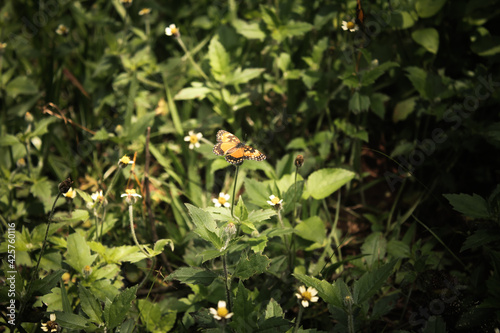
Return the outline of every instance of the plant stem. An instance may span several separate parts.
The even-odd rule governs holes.
[[[355,333],[354,326],[353,314],[352,309],[351,299],[349,299],[348,301],[347,299],[348,311],[348,332],[351,333]]]
[[[133,223],[133,206],[131,205],[129,205],[129,214],[130,226],[133,239],[135,243],[139,248],[146,256],[147,258],[151,258],[151,257],[143,248],[139,243],[136,236]]]
[[[191,55],[189,51],[187,49],[180,36],[176,38],[178,42],[181,47],[186,54],[188,58],[196,69],[206,81],[209,81],[209,79],[207,76],[199,66],[194,60]]]
[[[303,313],[304,307],[301,305],[300,304],[299,313],[296,321],[295,330],[294,328],[294,333],[298,332],[298,331],[300,324]]]
[[[232,304],[230,294],[230,281],[228,276],[227,265],[227,254],[224,254],[223,257],[223,261],[224,277],[225,287],[227,306],[228,311],[231,312],[232,306]]]
[[[235,177],[233,191],[232,201],[231,208],[231,215],[233,218],[234,220],[234,214],[233,214],[235,199],[236,190],[238,174],[239,169],[239,165],[237,165],[235,166],[236,170],[235,173]]]

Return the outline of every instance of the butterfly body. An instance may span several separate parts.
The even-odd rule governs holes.
[[[261,161],[266,159],[266,156],[256,149],[252,147],[247,145],[239,140],[236,136],[224,130],[219,130],[216,137],[217,143],[213,149],[214,154],[221,156],[225,156],[226,161],[232,164],[240,165],[245,160],[252,160]]]

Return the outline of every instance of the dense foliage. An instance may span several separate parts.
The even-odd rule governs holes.
[[[498,1],[436,0],[260,1],[246,0],[173,2],[128,0],[71,1],[67,0],[4,0],[0,6],[0,226],[2,230],[0,280],[0,331],[36,332],[58,330],[65,332],[346,332],[441,332],[492,331],[500,326],[500,166],[499,65]]]

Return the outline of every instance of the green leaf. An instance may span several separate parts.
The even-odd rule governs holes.
[[[477,194],[469,195],[461,193],[462,194],[444,194],[443,196],[448,200],[455,210],[466,216],[474,218],[489,218],[491,217],[489,212],[488,205],[485,199],[478,195]]]
[[[135,287],[128,288],[116,295],[112,303],[107,303],[104,311],[104,315],[107,325],[107,329],[112,329],[120,325],[125,319],[129,315],[129,311],[132,305],[132,302],[136,297],[137,286],[133,286]]]
[[[153,111],[148,113],[147,113],[138,117],[135,121],[131,123],[130,127],[127,132],[126,137],[127,139],[131,140],[135,140],[141,136],[145,136],[147,128],[153,125],[155,116],[155,112]]]
[[[98,325],[103,322],[103,312],[101,306],[99,302],[93,294],[89,291],[79,282],[78,286],[80,302],[82,310],[89,318],[92,322]]]
[[[65,328],[69,330],[85,330],[88,326],[88,320],[85,318],[81,316],[72,313],[64,312],[55,312],[56,318],[57,323],[63,328]]]
[[[405,76],[407,76],[415,88],[423,98],[427,99],[428,98],[426,88],[427,72],[419,67],[411,66],[404,69],[409,73]]]
[[[197,99],[201,100],[205,98],[211,91],[212,90],[206,87],[187,87],[189,88],[184,88],[177,93],[174,97],[175,100],[188,100]]]
[[[433,16],[441,10],[441,9],[444,5],[446,1],[447,0],[417,0],[415,6],[416,10],[418,14],[421,18],[427,18]]]
[[[323,199],[327,197],[354,178],[355,173],[349,170],[338,168],[326,168],[314,172],[310,175],[307,181],[307,194],[318,200]]]
[[[234,85],[247,83],[251,80],[261,75],[265,70],[264,68],[250,68],[244,69],[242,72],[241,68],[237,68],[232,74],[226,82],[226,84],[230,84]]]
[[[297,273],[291,274],[296,277],[299,281],[303,282],[306,286],[315,288],[318,292],[319,297],[327,303],[332,304],[338,307],[343,307],[343,303],[340,294],[336,288],[330,283],[325,280],[319,280],[313,277]]]
[[[264,255],[253,253],[249,257],[241,258],[237,265],[235,269],[234,276],[240,278],[241,280],[245,280],[257,274],[265,272],[270,263],[270,259]]]
[[[208,54],[209,60],[213,75],[216,80],[220,82],[226,82],[227,79],[231,71],[230,65],[230,61],[229,56],[222,44],[214,37],[210,42]]]
[[[374,271],[367,272],[357,281],[355,281],[353,289],[353,295],[355,303],[360,304],[369,299],[378,292],[393,272],[393,270],[398,260],[394,260],[389,263],[382,266]]]
[[[316,216],[313,216],[299,223],[295,228],[295,233],[300,237],[307,240],[323,245],[326,239],[326,229],[324,224],[320,217]]]
[[[248,23],[242,20],[238,19],[232,21],[232,24],[238,33],[242,35],[248,39],[257,39],[261,41],[265,39],[266,35],[260,28],[258,23]]]
[[[385,103],[390,99],[387,95],[379,93],[375,93],[370,96],[370,106],[373,111],[379,118],[383,120],[385,116],[385,110],[386,112]]]
[[[173,272],[168,276],[164,279],[170,281],[175,279],[183,283],[190,284],[194,284],[196,285],[201,284],[206,286],[210,285],[217,276],[216,274],[211,271],[199,268],[191,267],[181,267]]]
[[[395,62],[388,61],[377,66],[362,75],[362,84],[363,86],[367,86],[372,84],[382,75],[388,70],[391,68],[395,67],[399,67],[399,64]]]
[[[18,76],[8,83],[5,88],[8,96],[9,94],[12,98],[16,98],[19,95],[32,95],[38,93],[38,88],[35,83],[31,79],[26,76]]]
[[[498,232],[494,230],[484,229],[477,229],[475,233],[469,236],[464,242],[460,251],[461,252],[465,251],[469,249],[473,249],[481,247],[487,245],[500,239],[500,236]]]
[[[254,306],[249,298],[250,292],[244,287],[243,282],[239,279],[236,295],[234,299],[234,315],[232,320],[237,321],[238,326],[247,328],[247,332],[251,332],[256,331],[251,328],[255,328],[257,323],[256,324],[255,318],[252,318],[252,313],[254,309]]]
[[[439,46],[439,34],[437,30],[433,28],[427,28],[425,29],[420,29],[412,32],[412,37],[415,42],[422,46],[428,51],[433,54],[437,54]]]
[[[65,262],[75,269],[77,273],[81,274],[85,266],[91,266],[98,254],[90,255],[90,248],[85,240],[83,236],[78,233],[74,233],[69,235],[67,241],[67,252]]]
[[[314,26],[306,22],[297,22],[293,20],[290,20],[285,27],[280,27],[280,30],[282,30],[282,34],[287,37],[297,36],[301,36],[308,32],[312,30]]]
[[[387,241],[384,236],[381,232],[374,232],[368,236],[361,247],[361,253],[367,255],[365,258],[368,267],[372,267],[376,263],[384,259],[385,255],[386,255]]]
[[[262,209],[258,210],[253,210],[248,213],[247,221],[253,223],[260,223],[264,222],[268,220],[273,216],[277,214],[276,210],[272,209],[267,209],[263,210]]]
[[[0,139],[0,147],[6,146],[10,146],[21,143],[21,142],[16,136],[4,133]]]
[[[284,314],[282,309],[278,302],[277,302],[272,298],[271,298],[266,308],[265,313],[265,317],[266,319],[274,317],[280,317],[282,318]]]
[[[405,243],[401,241],[393,239],[391,239],[387,244],[387,253],[391,256],[395,258],[409,258],[411,254],[410,247]]]
[[[55,214],[54,213],[53,221],[58,222],[70,223],[82,221],[83,222],[87,221],[89,218],[89,210],[84,210],[78,209],[71,212],[70,216],[68,212],[59,212]]]
[[[417,98],[416,97],[412,97],[402,101],[396,104],[393,114],[392,120],[396,123],[396,122],[405,120],[414,110],[415,108]]]
[[[471,50],[475,53],[479,55],[484,57],[496,55],[496,54],[500,53],[500,37],[498,36],[484,35],[486,36],[478,36],[476,40],[471,45]]]
[[[66,271],[67,270],[60,270],[56,271],[44,277],[43,279],[39,280],[35,280],[31,289],[31,293],[37,295],[42,295],[50,293],[51,291],[57,284],[60,280],[62,276]]]
[[[266,236],[262,235],[257,238],[249,238],[247,242],[254,253],[262,253],[267,245],[268,239]]]
[[[162,309],[162,305],[159,303],[154,303],[146,299],[138,300],[138,308],[140,311],[141,322],[145,323],[147,331],[157,333],[164,332],[168,332],[172,329],[175,324],[176,320],[176,312],[171,312],[163,313]]]
[[[358,114],[359,112],[368,110],[370,106],[370,100],[368,96],[360,94],[359,92],[355,92],[351,97],[349,101],[349,110],[353,112],[354,114]]]
[[[87,193],[79,189],[75,189],[76,191],[85,202],[90,203],[88,202],[93,203],[93,200],[91,196]]]
[[[220,236],[220,230],[217,225],[211,214],[195,206],[189,204],[185,204],[193,221],[196,226],[195,232],[202,238],[212,243],[217,249],[221,248],[223,244],[223,240]]]

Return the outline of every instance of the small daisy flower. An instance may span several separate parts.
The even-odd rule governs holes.
[[[96,192],[95,192],[91,195],[91,199],[92,198],[94,202],[102,202],[104,200],[103,191],[101,190]]]
[[[92,269],[89,265],[87,265],[83,268],[82,273],[85,278],[85,279],[89,277],[93,270]]]
[[[165,34],[168,36],[172,36],[178,37],[180,36],[180,32],[178,28],[177,28],[175,24],[170,24],[165,30]]]
[[[69,28],[68,28],[63,24],[59,24],[58,28],[56,29],[56,33],[59,35],[63,36],[67,36],[69,32]]]
[[[213,198],[212,200],[215,205],[215,207],[222,207],[222,206],[226,207],[230,207],[231,205],[229,202],[230,196],[229,194],[225,194],[222,192],[220,192],[218,198]]]
[[[118,164],[122,167],[124,167],[130,164],[131,164],[135,163],[126,155],[125,155],[119,160]]]
[[[302,300],[301,303],[304,308],[308,307],[309,306],[309,302],[316,302],[320,299],[318,298],[320,297],[316,296],[318,292],[317,290],[311,287],[308,287],[306,291],[305,286],[300,286],[299,289],[299,293],[296,293],[296,297],[300,300]]]
[[[56,320],[56,315],[52,313],[51,315],[50,313],[50,320],[45,323],[42,323],[41,325],[41,329],[45,332],[58,332],[59,330],[59,325],[55,322]]]
[[[189,142],[190,142],[189,147],[189,149],[199,148],[200,146],[199,140],[203,137],[202,133],[194,133],[194,131],[189,131],[188,134],[188,136],[184,137],[184,141]]]
[[[220,320],[224,319],[228,319],[232,317],[234,313],[229,313],[228,309],[226,307],[226,302],[221,300],[221,301],[218,302],[218,306],[217,310],[213,308],[208,309],[215,319]]]
[[[66,198],[70,199],[74,199],[76,196],[76,192],[71,186],[67,192],[63,194]]]
[[[66,272],[61,276],[62,281],[63,279],[64,284],[68,284],[71,278],[71,277],[70,273]]]
[[[150,14],[151,10],[150,8],[144,8],[140,10],[138,14],[141,16]]]
[[[271,199],[267,201],[268,204],[275,207],[280,207],[283,201],[283,199],[281,199],[273,195],[272,195],[268,198]]]
[[[345,30],[350,30],[348,31],[353,32],[359,30],[359,26],[352,21],[342,21],[342,29]]]
[[[137,200],[137,198],[142,198],[142,196],[138,194],[137,194],[135,189],[126,189],[125,193],[120,196],[122,197],[126,197],[126,202],[130,205],[136,202]]]

